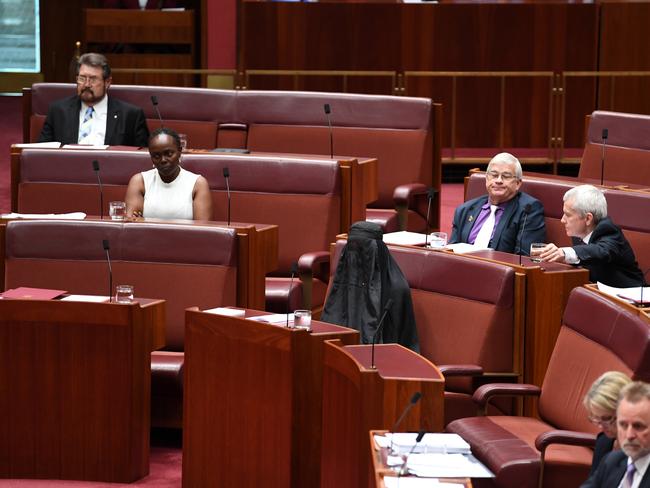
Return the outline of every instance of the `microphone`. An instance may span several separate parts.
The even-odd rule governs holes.
[[[104,220],[103,219],[103,190],[99,169],[99,163],[97,160],[93,160],[92,163],[92,167],[95,173],[97,178],[100,191],[100,219]]]
[[[428,241],[430,226],[430,212],[433,198],[436,192],[436,191],[433,187],[429,187],[427,193],[428,202],[426,219],[426,223],[425,246],[425,250],[428,246]]]
[[[604,176],[605,154],[605,149],[606,143],[608,136],[608,130],[609,129],[605,128],[602,131],[602,143],[601,164],[601,186],[603,186],[604,182]]]
[[[391,430],[391,434],[393,434],[411,409],[416,405],[421,398],[422,394],[418,391],[413,394],[410,400],[408,405],[407,405],[398,419]],[[390,450],[391,454],[393,451],[393,435],[391,435],[391,439]]]
[[[417,446],[422,440],[426,432],[425,430],[420,430],[417,435],[416,440],[410,451],[408,452],[400,469],[398,472],[398,477],[406,475],[408,473],[407,466],[409,456],[413,453]]]
[[[641,285],[641,289],[640,298],[638,306],[643,308],[644,304],[643,298],[643,294],[645,286],[645,277],[650,270],[650,267],[643,272],[642,276]]]
[[[289,295],[287,300],[286,313],[286,327],[289,328],[289,320],[290,300],[291,292],[292,288],[292,284],[294,279],[294,277],[298,272],[298,266],[297,262],[293,262],[291,265],[291,276],[289,290]]]
[[[223,170],[223,175],[225,179],[226,186],[227,192],[227,199],[228,203],[227,208],[227,225],[230,226],[231,220],[231,195],[229,185],[229,176],[230,176],[228,167],[224,167]]]
[[[158,100],[156,95],[152,95],[151,97],[151,101],[155,111],[157,115],[161,125],[161,128],[164,127],[163,119],[162,119],[158,106]]]
[[[103,249],[105,250],[109,271],[109,302],[112,302],[112,294],[113,284],[112,286],[113,281],[110,254],[109,252],[110,250],[109,240],[105,239],[102,241]]]
[[[374,356],[376,340],[381,330],[387,315],[394,302],[393,298],[389,298],[386,303],[384,307],[383,312],[374,335],[373,335],[371,347],[371,369],[376,369],[374,361]]]
[[[331,109],[330,104],[326,103],[325,105],[324,103],[324,111],[327,117],[329,129],[330,141],[330,156],[332,160],[333,158],[333,131],[332,127],[330,113],[331,115]]]
[[[519,266],[523,265],[522,264],[522,252],[521,245],[523,237],[523,233],[525,229],[527,218],[531,210],[531,204],[526,204],[522,211],[524,214],[524,220],[522,226],[520,230],[518,242]]]

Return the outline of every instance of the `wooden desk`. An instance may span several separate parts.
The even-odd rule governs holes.
[[[347,344],[359,343],[358,331],[316,321],[312,322],[313,332],[309,332],[237,318],[189,310],[186,314],[183,446],[183,487],[261,486],[282,488],[291,487],[301,488],[318,486],[320,474],[323,355],[323,341],[336,338]],[[258,315],[262,312],[247,311],[248,316]]]
[[[395,472],[386,466],[386,449],[377,449],[374,439],[374,435],[384,435],[389,431],[383,430],[371,430],[369,434],[370,448],[370,455],[372,459],[372,465],[374,476],[374,485],[370,484],[376,488],[385,488],[384,477],[389,476],[396,476]],[[455,479],[448,478],[444,479],[438,479],[441,483],[447,482],[461,485],[465,488],[472,488],[471,480],[465,478],[461,479],[453,478]]]
[[[444,415],[444,378],[436,366],[421,356],[397,344],[381,344],[376,346],[375,353],[376,369],[371,369],[371,346],[365,345],[346,346],[336,341],[327,341],[325,346],[323,384],[323,433],[321,479],[321,488],[355,488],[368,486],[372,467],[367,445],[367,433],[373,429],[391,429],[416,391],[420,391],[422,395],[420,402],[415,405],[399,427],[402,431],[416,431],[423,429],[431,432],[442,431]]]
[[[150,353],[164,344],[154,343],[155,330],[164,327],[164,300],[150,300],[129,304],[12,300],[0,300],[0,436],[0,478],[41,478],[86,480],[127,483],[135,481],[149,474],[150,382]]]

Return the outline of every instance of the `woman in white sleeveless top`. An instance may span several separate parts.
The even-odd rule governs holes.
[[[126,193],[127,217],[138,217],[167,219],[212,220],[212,202],[208,182],[204,177],[185,170],[180,166],[181,146],[178,134],[171,129],[162,127],[154,131],[149,138],[149,151],[154,168],[135,175],[130,180]]]

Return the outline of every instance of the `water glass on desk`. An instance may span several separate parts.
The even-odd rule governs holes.
[[[434,232],[429,235],[428,244],[428,248],[437,249],[442,249],[446,247],[447,243],[447,233],[443,232]]]
[[[537,257],[539,256],[546,245],[546,243],[532,243],[530,249],[530,253],[531,261],[537,263],[542,262],[541,258]]]
[[[311,330],[311,310],[294,310],[294,328],[306,330],[308,331]]]
[[[113,201],[109,203],[109,214],[112,220],[124,220],[126,213],[126,206],[125,202],[117,201]]]
[[[115,302],[120,303],[132,303],[134,298],[134,285],[117,285],[115,295]]]

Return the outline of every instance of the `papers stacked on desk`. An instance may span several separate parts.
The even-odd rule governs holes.
[[[469,444],[457,434],[437,433],[426,433],[419,444],[414,449],[414,453],[427,453],[471,454],[471,449]],[[393,451],[399,454],[406,454],[410,452],[414,445],[417,437],[417,433],[389,433],[384,436],[375,436],[375,441],[378,446],[387,448],[391,446],[391,439]]]
[[[407,464],[407,471],[411,474],[420,477],[451,478],[458,478],[462,477],[473,478],[491,478],[495,476],[479,461],[472,454],[451,454],[429,453],[422,453],[420,454],[413,454],[408,457]]]
[[[73,213],[55,214],[28,214],[14,213],[2,214],[0,217],[4,219],[45,219],[68,220],[82,220],[86,218],[86,214],[82,212],[71,212]]]
[[[600,282],[597,282],[598,290],[606,294],[619,298],[621,298],[635,305],[650,305],[650,287],[641,287],[619,288],[606,285]]]

